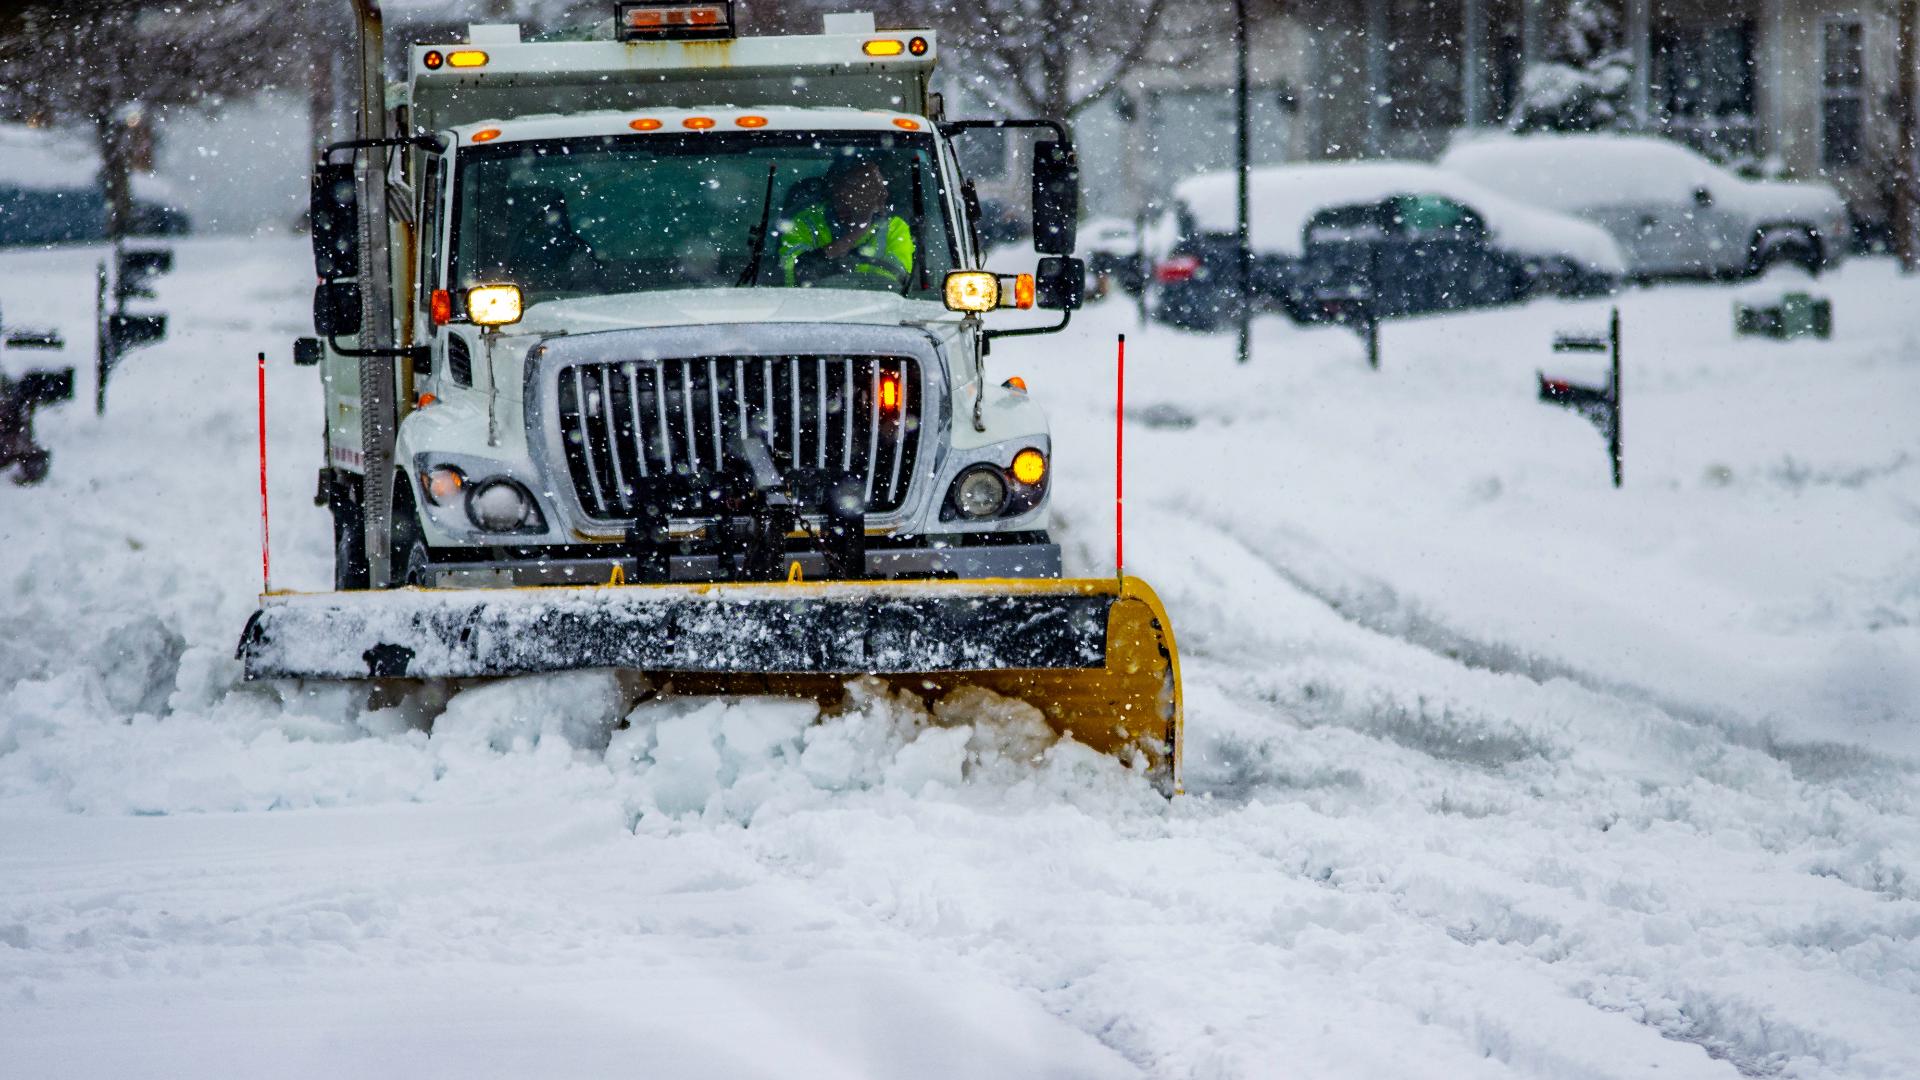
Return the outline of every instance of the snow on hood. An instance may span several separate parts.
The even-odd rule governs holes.
[[[837,289],[760,288],[679,290],[617,294],[546,301],[532,304],[514,330],[518,333],[588,332],[645,327],[716,323],[825,322],[895,325],[928,321],[950,316],[942,304],[873,291]]]
[[[1556,212],[1529,206],[1460,175],[1413,162],[1355,162],[1258,167],[1250,171],[1252,246],[1261,253],[1295,256],[1303,255],[1303,231],[1314,214],[1331,207],[1375,202],[1398,195],[1436,194],[1457,200],[1481,213],[1495,242],[1522,255],[1570,256],[1590,267],[1612,273],[1624,272],[1625,262],[1615,241],[1599,227]],[[1194,176],[1176,185],[1174,195],[1192,213],[1197,229],[1207,233],[1232,233],[1235,229],[1235,175],[1230,170]]]
[[[1663,137],[1628,134],[1534,134],[1522,136],[1501,135],[1474,137],[1453,147],[1441,160],[1440,166],[1529,203],[1569,212],[1632,204],[1669,204],[1691,202],[1697,190],[1704,187],[1726,205],[1754,214],[1789,213],[1823,222],[1844,214],[1844,204],[1830,184],[1811,182],[1755,182],[1726,171],[1688,148]]]

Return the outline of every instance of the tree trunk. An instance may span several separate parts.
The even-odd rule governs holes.
[[[133,149],[127,127],[112,111],[94,117],[95,138],[101,161],[100,181],[105,207],[105,237],[110,241],[117,242],[127,234],[133,223],[131,184]]]

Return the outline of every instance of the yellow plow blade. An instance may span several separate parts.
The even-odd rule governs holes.
[[[1036,706],[1057,732],[1128,761],[1141,756],[1154,783],[1167,795],[1180,791],[1181,699],[1176,646],[1166,611],[1146,583],[1128,578],[612,586],[517,589],[416,590],[269,595],[249,622],[238,649],[248,679],[463,679],[594,668],[630,669],[686,693],[788,694],[835,702],[850,677],[873,674],[934,701],[963,687],[980,687]]]

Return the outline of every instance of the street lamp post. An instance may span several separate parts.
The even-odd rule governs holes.
[[[1250,155],[1249,108],[1250,87],[1247,0],[1235,0],[1236,38],[1236,92],[1237,252],[1238,317],[1238,363],[1249,363],[1251,352],[1251,324],[1253,299],[1251,287],[1252,255],[1250,244],[1250,206],[1249,183]]]

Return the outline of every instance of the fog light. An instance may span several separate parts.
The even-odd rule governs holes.
[[[450,466],[438,466],[426,470],[421,476],[421,486],[424,494],[430,503],[436,506],[448,506],[461,492],[466,483],[461,471]]]
[[[965,517],[976,519],[990,518],[998,514],[1005,506],[1008,492],[1006,483],[998,468],[990,465],[980,465],[962,474],[954,488],[954,503],[957,510]]]
[[[490,532],[508,532],[525,530],[538,524],[539,519],[530,496],[518,483],[502,478],[495,478],[483,482],[471,489],[467,502],[468,515],[477,527]]]
[[[1045,456],[1038,449],[1028,448],[1021,451],[1014,457],[1011,469],[1012,475],[1019,483],[1030,486],[1038,485],[1045,478],[1047,466]]]

